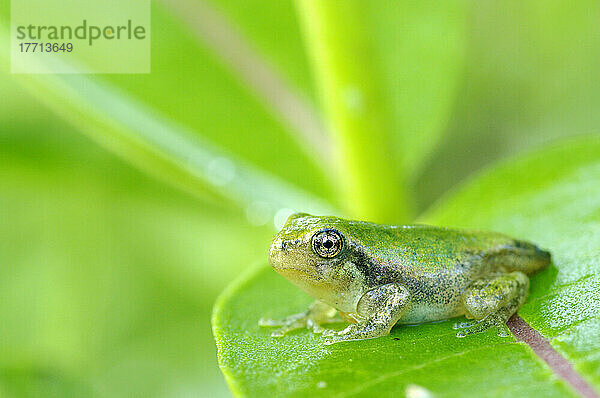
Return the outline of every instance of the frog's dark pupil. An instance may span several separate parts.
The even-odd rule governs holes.
[[[338,255],[341,251],[343,243],[341,234],[334,230],[322,230],[313,235],[312,242],[312,248],[315,253],[320,256],[324,258],[332,258]]]

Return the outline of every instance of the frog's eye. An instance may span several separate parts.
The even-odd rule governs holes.
[[[343,243],[342,235],[338,231],[331,229],[322,230],[315,233],[312,238],[312,247],[315,253],[322,257],[326,258],[330,258],[334,257],[340,253],[342,249]]]

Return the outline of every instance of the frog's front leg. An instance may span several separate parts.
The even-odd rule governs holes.
[[[506,322],[520,307],[527,299],[529,287],[529,279],[523,272],[514,272],[506,274],[500,274],[475,281],[461,294],[466,317],[476,321],[454,325],[458,329],[462,329],[457,333],[457,337],[464,337],[471,334],[482,332],[491,327],[497,327],[499,336],[508,336]]]
[[[390,283],[371,290],[365,293],[361,298],[357,306],[357,314],[365,320],[352,325],[341,331],[337,332],[329,330],[324,332],[324,344],[331,344],[344,341],[370,339],[387,335],[406,309],[407,305],[410,301],[410,295],[408,290],[403,285],[396,283]]]
[[[281,337],[291,331],[302,328],[306,328],[310,329],[315,333],[323,333],[322,324],[335,322],[340,320],[336,317],[337,309],[317,300],[305,311],[297,314],[291,315],[281,320],[277,320],[265,318],[259,319],[259,326],[266,327],[280,327],[270,334],[274,337]]]

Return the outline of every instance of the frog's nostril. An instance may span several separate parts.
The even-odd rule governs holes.
[[[285,249],[284,243],[283,241],[278,239],[273,241],[270,250],[270,254],[273,254],[277,252]]]

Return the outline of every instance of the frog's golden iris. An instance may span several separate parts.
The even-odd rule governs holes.
[[[343,236],[339,232],[334,229],[327,229],[316,232],[313,236],[312,239],[312,247],[316,254],[322,257],[327,258],[332,258],[336,256],[341,252],[343,245]]]

